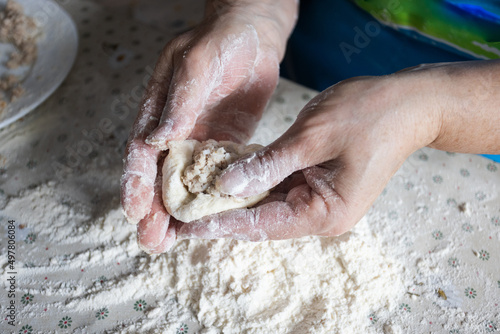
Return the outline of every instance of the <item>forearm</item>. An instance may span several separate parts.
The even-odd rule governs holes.
[[[296,0],[207,0],[205,10],[205,18],[208,19],[219,16],[221,17],[226,16],[239,17],[244,16],[252,19],[251,23],[259,33],[259,37],[263,40],[261,42],[276,50],[281,61],[284,55],[287,41],[295,25],[298,14],[298,6],[299,2]]]
[[[437,98],[440,103],[441,115],[439,135],[429,146],[442,150],[469,153],[500,154],[500,60],[492,60],[488,61],[473,61],[453,64],[436,68],[437,71],[442,73],[438,87],[443,87],[437,90]]]

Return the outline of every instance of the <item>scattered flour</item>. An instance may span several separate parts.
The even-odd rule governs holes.
[[[141,252],[136,245],[134,226],[127,224],[120,213],[118,199],[110,201],[109,207],[97,214],[78,201],[65,195],[61,185],[51,183],[24,192],[18,197],[8,199],[2,214],[7,217],[16,215],[18,223],[27,222],[18,232],[18,238],[24,238],[31,233],[36,236],[37,242],[31,245],[19,241],[19,283],[19,294],[30,293],[37,302],[20,310],[19,319],[33,318],[34,325],[45,333],[51,333],[49,322],[42,319],[72,316],[74,333],[102,332],[105,328],[106,333],[175,333],[181,323],[185,323],[198,333],[351,333],[382,332],[391,326],[391,316],[405,290],[402,277],[402,267],[383,252],[377,237],[369,232],[366,222],[361,222],[354,231],[339,238],[308,237],[296,240],[256,243],[227,240],[186,240],[178,243],[170,253],[151,257]],[[87,320],[105,306],[110,312],[109,322],[92,323]],[[132,306],[136,300],[145,300],[148,306],[142,313],[135,311]],[[369,321],[373,313],[377,316],[376,324]],[[0,261],[4,261],[6,254],[0,254]]]
[[[387,321],[388,311],[395,308],[398,297],[404,293],[400,267],[392,260],[383,255],[375,240],[361,230],[367,225],[363,223],[356,231],[337,238],[308,237],[297,240],[257,243],[230,241],[196,241],[184,242],[177,246],[169,257],[163,257],[167,268],[164,274],[169,276],[169,285],[174,290],[180,303],[192,310],[200,322],[202,328],[201,333],[334,333],[364,333],[375,329],[369,320],[370,314],[376,314],[382,324]]]
[[[399,211],[398,221],[386,208],[399,206],[399,191],[406,180],[393,179],[399,184],[378,200],[365,218],[348,234],[339,238],[310,237],[297,240],[255,243],[224,240],[182,240],[167,254],[150,256],[140,251],[136,242],[136,227],[127,223],[121,213],[118,195],[120,169],[104,170],[99,173],[85,174],[64,182],[51,182],[27,189],[14,197],[0,193],[0,242],[5,240],[7,219],[16,218],[16,245],[18,322],[15,333],[29,321],[35,333],[59,333],[58,321],[64,316],[72,317],[71,333],[174,333],[185,324],[189,327],[189,334],[238,333],[444,333],[457,329],[464,333],[479,333],[489,326],[497,326],[498,312],[499,270],[493,266],[498,229],[490,218],[478,220],[481,202],[468,201],[472,217],[459,207],[434,204],[426,210],[419,205],[411,206],[414,211]],[[440,225],[448,237],[436,241],[430,234],[435,228],[430,211],[448,219]],[[463,247],[471,234],[462,226],[472,226],[475,234],[485,232],[486,243]],[[1,247],[0,254],[3,287],[0,300],[8,300],[5,293],[7,260],[6,248]],[[107,319],[96,321],[96,313],[104,308],[110,312]],[[415,200],[430,192],[423,186],[416,186]],[[490,262],[477,257],[483,246],[491,256]],[[19,300],[25,294],[33,295],[33,303],[24,305]],[[145,301],[146,307],[140,312],[133,308],[138,301]],[[10,333],[13,329],[0,323],[0,333]],[[477,298],[469,298],[464,294],[471,287]]]

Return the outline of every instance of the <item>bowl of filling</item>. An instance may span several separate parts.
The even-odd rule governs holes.
[[[0,128],[4,127],[24,116],[48,98],[59,86],[67,76],[75,60],[78,47],[78,35],[77,28],[68,13],[52,0],[0,0]]]

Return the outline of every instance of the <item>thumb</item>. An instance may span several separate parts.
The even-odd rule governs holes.
[[[303,159],[303,150],[306,148],[292,139],[286,139],[284,135],[268,146],[260,150],[242,158],[230,165],[222,174],[218,182],[218,186],[221,192],[227,194],[238,197],[246,197],[256,195],[266,191],[275,186],[296,171],[308,167],[307,159]]]
[[[339,127],[332,116],[332,109],[326,101],[331,92],[327,90],[319,94],[302,109],[293,125],[281,136],[267,147],[244,157],[231,164],[222,174],[217,185],[222,193],[238,197],[246,197],[259,194],[272,188],[296,171],[319,164],[337,157],[343,149],[342,139],[331,137],[335,132],[332,128]]]

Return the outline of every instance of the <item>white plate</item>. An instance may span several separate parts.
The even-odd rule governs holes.
[[[21,68],[14,71],[6,69],[3,65],[0,65],[0,76],[10,73],[23,77],[22,84],[25,90],[24,94],[14,101],[8,104],[6,108],[0,112],[0,128],[4,127],[22,117],[42,103],[55,91],[66,77],[70,70],[76,57],[78,46],[78,34],[76,26],[68,13],[52,0],[15,0],[24,7],[25,14],[34,18],[41,31],[41,35],[37,41],[38,49],[38,55],[36,61],[31,67]],[[0,44],[0,60],[2,64],[8,58],[7,53],[14,48],[9,44]],[[4,8],[8,0],[0,0],[0,8]]]

